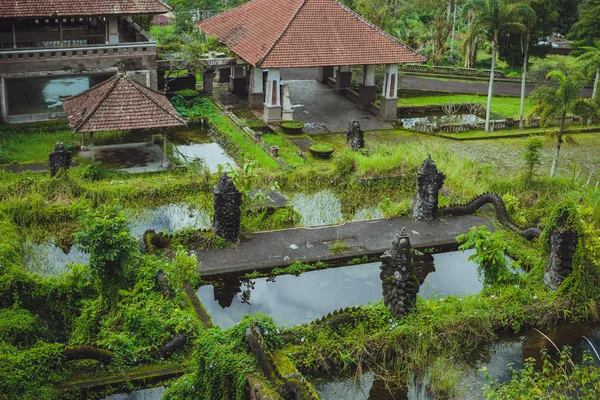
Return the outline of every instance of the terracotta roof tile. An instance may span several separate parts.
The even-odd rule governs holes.
[[[369,64],[382,64],[424,62],[426,58],[394,38],[335,0],[254,0],[237,8],[230,10],[199,23],[198,27],[208,34],[214,35],[235,53],[254,66],[265,68],[277,68],[346,65]]]
[[[120,15],[143,14],[158,14],[168,12],[171,8],[165,4],[162,0],[0,0],[0,18],[40,17],[57,16],[82,16],[119,14]]]
[[[187,123],[176,111],[165,96],[138,83],[124,73],[119,73],[113,77],[77,95],[68,97],[61,97],[63,107],[71,128],[75,132],[93,132],[119,130],[162,128],[166,127],[183,126]]]

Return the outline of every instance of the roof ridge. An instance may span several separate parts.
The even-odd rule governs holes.
[[[278,43],[288,30],[290,26],[300,11],[309,0],[302,0],[298,8],[292,15],[290,19],[280,34],[277,38],[265,53],[258,61],[256,64],[256,67],[259,67]],[[252,0],[255,1],[257,0]]]
[[[73,130],[76,132],[84,125],[99,107],[106,99],[110,93],[114,90],[120,79],[120,74],[118,73],[111,79],[115,79],[115,80],[102,96],[102,97],[84,118],[73,127]],[[89,89],[81,93],[89,92],[91,90]]]
[[[427,57],[424,56],[420,53],[388,33],[376,25],[372,23],[362,16],[353,10],[343,4],[337,0],[330,0],[343,9],[356,17],[361,21],[377,32],[381,34],[399,45],[409,51],[423,58],[423,62],[427,61]]]
[[[196,24],[196,27],[199,28],[199,24],[200,25],[217,17],[233,12],[233,11],[246,6],[255,2],[261,1],[259,0],[251,0],[232,8],[216,14],[210,17],[200,21]]]
[[[73,99],[81,96],[87,93],[89,90],[98,88],[99,87],[108,84],[114,77],[113,75],[112,77],[106,80],[102,81],[98,83],[92,87],[85,90],[74,95],[64,96],[59,96],[60,100],[67,99]]]
[[[156,92],[149,88],[136,81],[130,77],[125,74],[126,80],[134,83],[134,87],[136,85],[143,89],[138,91],[141,93],[152,102],[157,105],[166,112],[174,118],[186,124],[188,123],[175,111],[175,115],[169,109],[165,107],[150,96],[146,92],[148,89],[153,92],[162,96],[164,96],[158,92]]]

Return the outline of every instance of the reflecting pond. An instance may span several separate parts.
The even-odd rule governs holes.
[[[272,278],[260,278],[247,281],[232,280],[216,287],[209,285],[198,288],[197,294],[215,324],[227,329],[240,321],[244,314],[260,313],[272,316],[276,324],[286,326],[309,322],[341,308],[378,301],[382,296],[379,262],[306,272],[299,276],[283,275]],[[434,254],[432,262],[426,263],[421,277],[424,281],[418,294],[427,298],[478,293],[483,288],[477,277],[476,264],[467,260],[473,251]]]
[[[131,234],[138,239],[142,237],[145,231],[151,229],[157,232],[172,233],[185,229],[208,229],[212,226],[211,218],[211,214],[203,208],[185,203],[173,203],[153,209],[146,208],[140,211],[127,211],[128,217],[131,222]]]
[[[68,264],[88,264],[90,259],[89,254],[85,254],[75,246],[68,248],[62,248],[57,245],[54,238],[50,238],[48,241],[41,243],[36,243],[30,240],[26,240],[23,247],[24,255],[24,263],[26,270],[48,277],[61,275],[69,271]]]
[[[337,196],[330,190],[323,190],[311,195],[301,193],[292,195],[290,201],[294,209],[300,214],[301,218],[298,225],[306,227],[310,227],[339,224],[343,222],[342,209],[341,202]]]
[[[475,124],[485,121],[476,115],[472,114],[457,114],[453,116],[447,115],[430,115],[415,117],[400,118],[403,128],[412,129],[418,123],[430,124],[436,127],[445,124]]]
[[[184,164],[190,164],[200,162],[209,169],[212,174],[218,172],[219,166],[224,166],[228,164],[235,167],[236,163],[219,144],[213,142],[208,134],[209,124],[192,124],[185,128],[178,129],[169,135],[169,139],[173,146],[173,156]]]

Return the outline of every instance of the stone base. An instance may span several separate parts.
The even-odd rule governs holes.
[[[231,73],[231,69],[229,68],[222,68],[218,70],[218,82],[221,83],[225,83],[229,82]]]
[[[323,84],[328,84],[328,79],[333,77],[334,71],[334,67],[332,66],[327,66],[325,67],[319,67],[318,70],[318,74],[317,81],[318,81]]]
[[[397,109],[398,107],[397,102],[398,102],[397,98],[380,98],[380,117],[385,121],[395,121],[398,119],[397,114]]]
[[[83,145],[83,146],[80,147],[80,151],[83,152],[89,151],[88,147]]]
[[[370,86],[360,85],[359,90],[358,96],[357,105],[362,108],[369,104],[376,101],[377,94],[377,90],[376,86]]]
[[[270,106],[264,105],[263,118],[264,122],[269,123],[273,123],[278,122],[282,120],[282,106]]]
[[[294,119],[294,110],[292,109],[282,110],[282,120],[287,121],[293,121]]]
[[[259,108],[263,106],[265,99],[264,93],[253,93],[249,92],[248,95],[248,102],[251,108]]]
[[[214,70],[205,70],[203,74],[203,91],[206,96],[212,96],[213,94],[213,80],[215,75]]]
[[[230,78],[229,83],[229,91],[232,93],[242,93],[246,92],[246,80],[245,76],[240,78]]]
[[[336,88],[340,89],[347,88],[351,86],[351,73],[350,71],[346,72],[339,72],[339,70],[336,79]]]

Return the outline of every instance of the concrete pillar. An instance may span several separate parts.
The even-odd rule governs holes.
[[[203,91],[206,96],[212,96],[213,94],[213,80],[215,75],[215,71],[213,69],[205,68],[203,72]]]
[[[323,67],[319,67],[318,70],[318,74],[317,81],[318,81],[323,84],[328,84],[328,79],[333,77],[334,75],[334,67],[332,66],[325,66]]]
[[[229,84],[229,91],[232,93],[242,93],[246,91],[246,79],[244,71],[244,65],[236,65],[231,68],[231,74]]]
[[[350,67],[348,66],[340,66],[336,77],[336,88],[338,89],[342,89],[347,88],[351,86],[351,74]]]
[[[359,107],[363,107],[367,105],[371,102],[375,102],[377,97],[375,82],[375,65],[363,65],[363,82],[359,88],[359,94],[357,104]]]
[[[264,105],[263,120],[268,123],[277,122],[282,120],[281,90],[280,87],[280,69],[269,69],[267,76],[266,97]]]
[[[6,84],[6,80],[0,76],[0,122],[8,123],[9,119],[8,110],[8,96]]]
[[[385,68],[384,80],[382,90],[380,101],[380,117],[384,120],[389,121],[393,121],[397,120],[397,102],[398,74],[398,64],[387,64]]]
[[[218,71],[218,82],[220,83],[224,83],[229,82],[231,73],[231,68],[220,68]]]
[[[109,44],[118,44],[119,42],[118,20],[118,16],[114,15],[110,15],[107,20],[108,28],[108,40]]]
[[[264,95],[263,82],[263,70],[259,68],[252,68],[250,75],[250,86],[248,96],[248,102],[251,108],[258,108],[262,107],[265,101]]]
[[[164,151],[162,167],[164,168],[168,168],[169,166],[169,164],[167,156],[167,139],[166,130],[164,127],[162,131],[163,141],[163,153]]]

